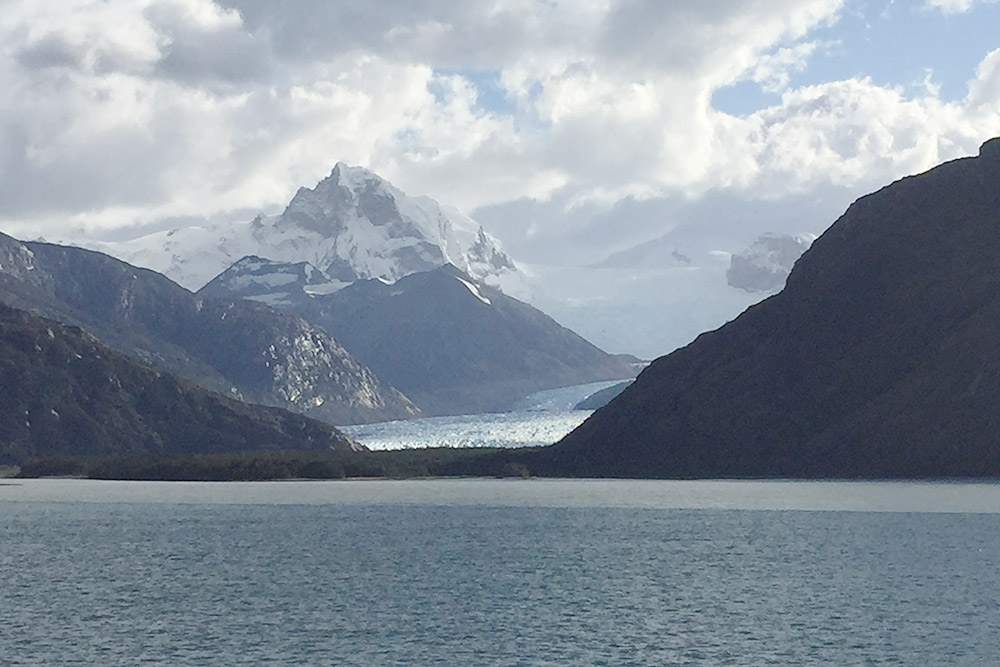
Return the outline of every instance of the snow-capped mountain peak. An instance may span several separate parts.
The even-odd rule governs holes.
[[[487,281],[505,271],[516,271],[515,266],[496,240],[488,235],[477,223],[454,209],[444,207],[428,197],[410,197],[368,169],[337,163],[329,175],[313,188],[300,188],[283,213],[273,221],[272,245],[296,245],[295,258],[283,253],[272,253],[272,259],[305,259],[334,279],[345,281],[370,278],[380,278],[393,281],[410,274],[452,264],[475,277]],[[311,252],[301,255],[300,239],[306,241]]]
[[[452,264],[486,284],[497,285],[519,270],[497,240],[484,231],[478,223],[453,208],[443,206],[428,197],[411,197],[368,169],[337,163],[329,175],[312,188],[300,188],[280,216],[259,216],[250,222],[184,228],[118,243],[88,243],[84,245],[161,272],[190,289],[196,290],[241,258],[250,255],[284,263],[307,262],[325,275],[329,285],[371,278],[393,281],[410,274]]]

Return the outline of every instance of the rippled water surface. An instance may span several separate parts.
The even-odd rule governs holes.
[[[1000,658],[1000,486],[993,484],[881,484],[768,482],[466,481],[189,484],[31,480],[0,486],[0,661],[4,664],[176,664],[519,665],[810,664],[991,665]]]

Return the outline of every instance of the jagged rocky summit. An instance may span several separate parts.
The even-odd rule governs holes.
[[[686,478],[764,477],[849,478],[996,476],[1000,473],[1000,234],[1000,139],[984,143],[979,156],[949,162],[921,175],[908,177],[859,200],[797,261],[782,292],[749,309],[731,323],[654,362],[627,390],[532,463],[533,472],[572,475]]]
[[[332,426],[277,408],[247,405],[194,386],[107,348],[99,340],[75,326],[68,326],[0,304],[0,463],[20,465],[40,456],[87,455],[137,456],[147,454],[172,454],[286,450],[345,451],[364,449]]]
[[[428,197],[410,197],[381,177],[363,168],[337,163],[328,177],[312,188],[300,188],[281,215],[259,216],[250,222],[182,228],[115,243],[84,243],[88,247],[116,256],[130,263],[155,270],[195,291],[244,256],[256,256],[283,262],[308,262],[322,279],[325,291],[333,291],[359,279],[381,279],[393,281],[412,273],[430,270],[449,263],[480,280],[496,286],[519,271],[497,240],[472,219],[453,208],[443,206]]]
[[[419,411],[402,393],[379,379],[322,330],[293,315],[250,301],[200,298],[161,275],[88,250],[41,243],[24,243],[0,234],[0,301],[86,330],[119,351],[215,391],[247,401],[290,409],[331,423],[344,424],[407,418],[419,415]]]

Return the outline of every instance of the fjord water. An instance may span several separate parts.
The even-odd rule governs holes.
[[[993,484],[475,480],[235,483],[141,483],[28,479],[0,485],[0,651],[4,664],[369,665],[960,664],[995,664],[1000,652],[1000,486]]]

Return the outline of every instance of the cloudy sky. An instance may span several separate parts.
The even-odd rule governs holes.
[[[19,237],[88,235],[113,239],[202,218],[219,219],[280,210],[299,185],[314,185],[339,160],[371,168],[411,194],[427,194],[477,216],[525,261],[541,261],[558,245],[566,261],[584,262],[665,233],[686,217],[718,217],[720,202],[741,202],[776,219],[773,226],[821,229],[833,219],[789,222],[805,201],[842,201],[898,177],[974,151],[983,140],[1000,132],[1000,5],[983,0],[485,0],[387,0],[364,2],[293,0],[0,0],[0,115],[0,226]]]
[[[339,161],[369,167],[410,194],[426,194],[473,214],[523,262],[583,265],[686,226],[735,251],[764,231],[821,233],[854,198],[897,178],[976,151],[982,141],[1000,132],[1000,4],[987,0],[387,0],[364,2],[297,0],[0,0],[0,230],[21,237],[123,239],[143,232],[207,220],[248,219],[258,212],[279,212],[299,186],[313,186]]]

